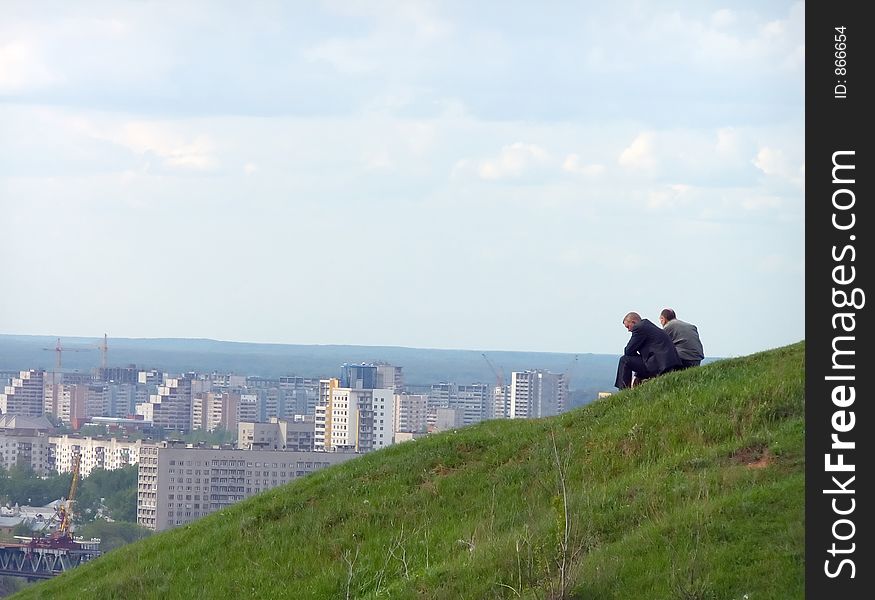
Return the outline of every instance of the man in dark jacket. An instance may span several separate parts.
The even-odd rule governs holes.
[[[623,324],[632,335],[624,350],[624,354],[619,361],[615,387],[623,389],[631,386],[633,371],[640,380],[653,377],[682,367],[682,363],[674,344],[666,332],[648,320],[642,319],[638,313],[629,312],[623,320]]]

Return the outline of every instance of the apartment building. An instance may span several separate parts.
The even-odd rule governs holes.
[[[269,450],[247,450],[232,448],[205,448],[171,442],[162,442],[158,444],[144,444],[141,448],[138,482],[137,511],[138,524],[157,531],[161,531],[187,523],[263,491],[279,486],[323,468],[355,458],[356,454],[317,452],[288,452]]]
[[[0,464],[5,470],[17,466],[31,468],[36,475],[43,476],[50,472],[50,442],[47,434],[53,427],[45,417],[28,417],[17,415],[1,415],[0,420]]]
[[[131,441],[114,438],[108,439],[63,435],[49,437],[50,466],[52,470],[58,473],[72,472],[73,458],[77,453],[80,457],[80,475],[85,478],[95,469],[112,470],[139,463],[142,440]]]
[[[469,425],[493,418],[494,408],[493,385],[480,383],[465,385],[460,385],[453,383],[432,384],[429,394],[429,406],[433,412],[439,408],[453,409],[461,413],[463,425]]]
[[[192,403],[192,428],[213,431],[217,429],[224,429],[228,431],[235,431],[240,420],[240,411],[242,395],[234,392],[217,392],[203,392],[195,394]]]
[[[395,394],[402,394],[404,391],[404,383],[402,367],[383,363],[376,363],[376,375],[375,388],[386,389],[392,389]]]
[[[393,389],[356,389],[340,387],[331,387],[329,396],[324,406],[317,406],[315,422],[315,441],[317,450],[349,452],[366,452],[383,448],[394,443],[395,403]]]
[[[425,394],[395,394],[395,416],[393,429],[396,434],[401,433],[423,433],[428,431],[428,403],[429,397]]]
[[[165,377],[163,383],[157,387],[157,393],[150,395],[148,402],[140,403],[136,406],[137,413],[143,416],[145,420],[152,422],[155,427],[161,427],[167,430],[186,432],[192,431],[192,385],[194,380],[192,374],[179,377]]]
[[[239,423],[237,430],[237,445],[238,449],[257,450],[274,450],[308,452],[314,450],[315,427],[315,418],[310,415],[300,415],[293,420],[279,419],[272,417],[268,423],[246,422]]]
[[[4,392],[0,394],[0,413],[36,417],[43,415],[43,411],[45,395],[45,370],[32,370],[20,371],[18,377],[13,377],[10,385],[4,386]]]
[[[538,418],[552,416],[562,413],[566,409],[568,396],[568,382],[565,374],[557,374],[538,369],[512,373],[509,402],[509,418]]]

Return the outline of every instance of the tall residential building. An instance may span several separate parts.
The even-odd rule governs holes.
[[[220,428],[231,431],[229,424],[233,422],[236,426],[240,395],[226,392],[200,392],[193,394],[192,405],[192,430],[200,429],[208,431],[213,431]]]
[[[187,523],[260,492],[276,487],[325,467],[340,463],[355,457],[355,454],[315,452],[287,452],[268,450],[219,449],[187,446],[180,443],[163,442],[142,445],[138,477],[137,520],[139,525],[159,531]]]
[[[424,394],[395,394],[395,410],[394,433],[425,433],[428,429],[428,395]]]
[[[337,387],[338,379],[324,380],[324,386],[321,392],[325,404],[316,407],[315,444],[317,450],[349,452],[366,452],[382,448],[394,443],[395,406],[393,389],[372,389]]]
[[[315,422],[314,449],[318,451],[324,451],[330,447],[332,428],[332,409],[331,400],[334,389],[339,388],[339,380],[335,378],[325,379],[319,381],[319,397],[315,410]]]
[[[64,384],[53,385],[51,411],[49,408],[49,399],[47,394],[46,403],[46,413],[51,414],[65,424],[78,424],[87,417],[86,405],[87,399],[87,390],[88,386],[83,384]]]
[[[291,376],[281,376],[278,381],[282,392],[283,403],[276,417],[290,419],[297,415],[314,415],[319,393],[319,379]]]
[[[91,383],[80,386],[84,388],[85,398],[85,416],[89,417],[100,416],[110,416],[109,412],[110,396],[109,386],[102,383]]]
[[[138,396],[137,393],[138,384],[126,382],[127,383],[111,383],[107,384],[108,394],[108,416],[122,418],[128,417],[134,414]]]
[[[11,385],[4,386],[4,393],[0,394],[0,413],[38,417],[43,415],[45,392],[44,386],[45,378],[45,371],[41,370],[20,371],[19,376],[12,378]]]
[[[11,382],[14,377],[18,377],[20,374],[20,370],[13,370],[15,371],[8,370],[4,370],[0,369],[0,387],[4,387],[7,385],[11,385]]]
[[[134,384],[138,383],[139,371],[135,365],[130,365],[126,367],[99,367],[94,370],[93,379],[105,383],[128,384]]]
[[[167,430],[187,432],[192,431],[192,383],[193,379],[190,374],[174,378],[166,377],[162,385],[158,386],[157,393],[150,395],[149,402],[137,404],[137,414],[143,415],[144,419],[152,422],[155,427],[161,427]]]
[[[374,387],[382,389],[392,389],[395,394],[402,394],[404,391],[404,384],[402,371],[402,367],[381,363],[376,364],[376,381]]]
[[[429,406],[433,411],[439,408],[447,408],[454,409],[462,415],[463,425],[470,425],[493,417],[494,411],[493,385],[479,383],[468,385],[458,385],[454,383],[432,384],[429,394]]]
[[[152,370],[138,372],[138,378],[137,382],[142,385],[158,387],[164,380],[167,375],[155,369],[150,369]]]
[[[373,389],[377,387],[377,365],[363,363],[359,364],[350,364],[346,363],[341,366],[340,387],[354,389]]]
[[[505,419],[510,418],[509,401],[509,396],[510,388],[506,385],[496,385],[491,389],[493,390],[492,397],[492,418],[497,419]]]
[[[36,417],[29,417],[17,415],[5,414],[0,417],[0,464],[5,470],[17,466],[31,468],[37,476],[44,476],[49,473],[50,465],[50,439],[48,435],[52,428],[51,424],[44,416]]]
[[[315,379],[296,376],[282,376],[274,379],[258,377],[248,377],[244,388],[244,392],[256,395],[258,399],[256,420],[265,422],[272,417],[284,419],[290,419],[295,415],[308,414],[313,415],[319,398],[319,380]]]
[[[512,373],[509,403],[510,418],[536,418],[554,416],[564,411],[567,405],[568,391],[568,383],[564,374],[557,374],[538,369]]]

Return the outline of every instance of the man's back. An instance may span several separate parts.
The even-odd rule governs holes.
[[[625,355],[630,356],[640,354],[648,371],[652,375],[658,375],[680,367],[682,362],[672,340],[667,333],[647,319],[642,319],[631,328],[632,335],[624,351]]]
[[[695,362],[700,361],[704,358],[703,346],[700,339],[696,325],[685,322],[675,318],[665,324],[664,330],[672,340],[681,359],[685,361]]]

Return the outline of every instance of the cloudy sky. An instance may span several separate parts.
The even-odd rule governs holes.
[[[708,355],[737,356],[803,339],[804,4],[791,2],[493,2],[389,0],[304,2],[1,2],[0,10],[0,333],[127,337],[199,337],[244,341],[573,352],[619,353],[629,336],[620,321],[630,309],[654,320],[665,305],[698,326]]]

